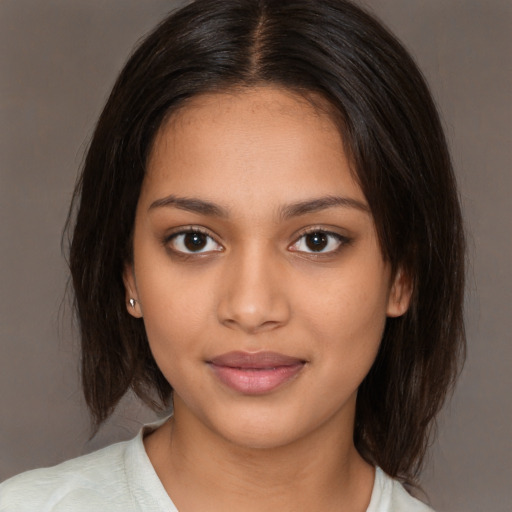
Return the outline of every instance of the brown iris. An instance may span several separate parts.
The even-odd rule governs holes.
[[[328,237],[326,233],[320,232],[314,232],[306,235],[306,244],[309,249],[316,252],[323,250],[327,246],[328,242]]]
[[[206,246],[207,242],[207,235],[200,233],[195,232],[191,233],[184,234],[184,244],[187,249],[191,251],[198,251],[202,249]]]

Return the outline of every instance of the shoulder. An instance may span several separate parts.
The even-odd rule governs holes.
[[[424,503],[410,495],[398,481],[393,479],[387,475],[379,468],[377,467],[374,488],[370,504],[367,512],[433,512],[433,510]]]
[[[391,500],[391,506],[389,510],[399,512],[434,512],[431,508],[424,503],[410,495],[399,482],[393,480],[393,490]]]
[[[73,459],[53,467],[33,470],[18,475],[0,484],[0,512],[54,512],[69,511],[78,512],[100,510],[108,503],[111,511],[130,510],[130,495],[126,481],[124,459],[126,448],[133,440],[116,444],[90,454]]]

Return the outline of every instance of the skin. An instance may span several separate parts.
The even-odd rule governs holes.
[[[125,267],[126,299],[136,298],[135,307],[127,306],[132,315],[143,319],[154,358],[174,390],[174,418],[145,439],[146,451],[160,479],[180,511],[214,510],[338,510],[365,511],[369,503],[375,471],[357,454],[352,439],[357,389],[375,359],[387,316],[400,316],[407,308],[411,291],[400,273],[392,277],[388,263],[383,260],[371,213],[352,171],[338,130],[328,114],[296,94],[270,86],[195,97],[165,123],[155,141],[136,212],[133,265]],[[273,351],[306,361],[298,375],[273,391],[259,395],[242,394],[221,383],[207,362],[229,351]],[[202,249],[192,254],[185,244],[192,228],[201,230]],[[326,245],[312,251],[310,231],[323,232]],[[176,198],[192,198],[213,204],[216,208],[197,208],[198,203],[176,202]],[[309,209],[289,206],[309,202]],[[344,198],[335,204],[325,198]]]

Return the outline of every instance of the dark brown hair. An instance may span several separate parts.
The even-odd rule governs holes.
[[[323,96],[337,118],[360,184],[370,206],[383,253],[395,271],[400,267],[414,284],[411,306],[405,316],[388,319],[378,357],[358,392],[354,438],[356,446],[365,459],[394,477],[413,482],[420,468],[436,416],[456,376],[464,349],[463,317],[464,237],[454,174],[439,117],[423,77],[402,45],[372,17],[347,0],[196,0],[167,18],[138,47],[120,74],[96,127],[74,197],[70,223],[75,222],[69,258],[82,343],[82,375],[85,397],[97,428],[130,388],[153,408],[168,406],[172,390],[151,356],[142,320],[133,319],[126,311],[122,269],[131,256],[131,237],[136,207],[153,139],[165,117],[184,104],[185,100],[202,93],[268,83],[304,94],[313,93]]]

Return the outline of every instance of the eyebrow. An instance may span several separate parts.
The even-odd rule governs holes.
[[[366,213],[371,213],[368,205],[358,200],[352,198],[339,196],[327,196],[319,198],[303,201],[287,205],[280,209],[280,214],[281,218],[286,219],[307,214],[316,212],[335,207],[354,208],[362,211]]]
[[[353,208],[357,209],[366,213],[370,213],[369,206],[358,200],[352,198],[339,196],[326,196],[324,197],[301,201],[284,206],[279,209],[279,215],[283,220],[320,211],[334,207]],[[214,203],[196,198],[178,197],[174,195],[170,195],[163,198],[156,200],[149,206],[148,210],[164,207],[173,207],[207,216],[212,216],[226,218],[230,215],[227,210]]]
[[[228,211],[211,202],[195,198],[179,197],[170,194],[169,196],[156,200],[149,206],[148,210],[152,210],[156,208],[165,207],[172,207],[208,216],[224,217],[228,217]]]

